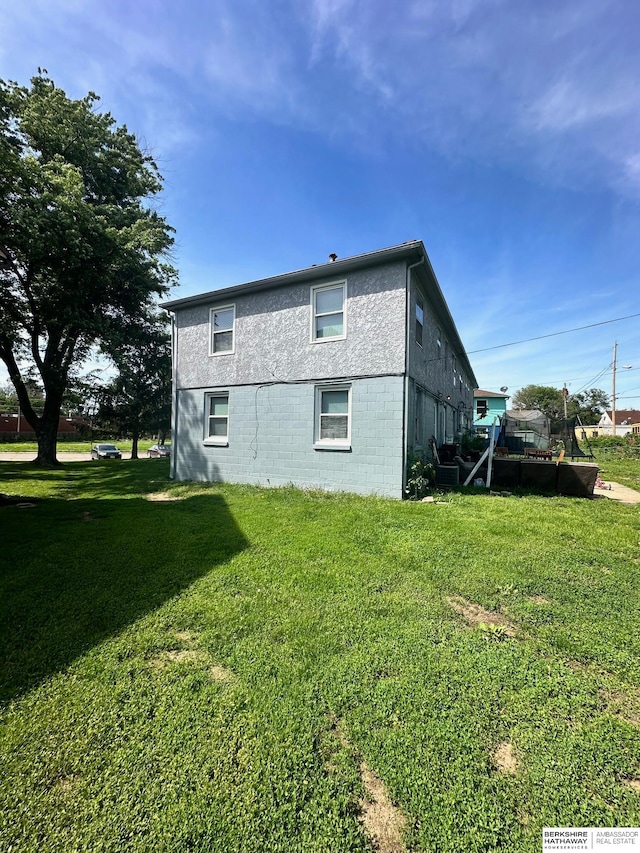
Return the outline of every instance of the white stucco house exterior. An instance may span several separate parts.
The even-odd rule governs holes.
[[[401,498],[405,484],[407,456],[425,450],[432,435],[438,443],[451,442],[472,425],[475,376],[422,242],[411,242],[341,260],[332,255],[328,263],[165,303],[173,323],[173,405],[171,474],[174,479],[311,487]]]

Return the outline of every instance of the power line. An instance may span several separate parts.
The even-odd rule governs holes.
[[[554,336],[558,336],[582,330],[590,329],[596,327],[638,317],[640,317],[640,313],[636,313],[631,315],[591,324],[566,330],[512,342],[471,351],[467,351],[467,355],[475,354],[488,351],[517,345],[549,338]]]

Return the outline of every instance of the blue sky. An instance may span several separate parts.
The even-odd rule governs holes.
[[[73,98],[94,90],[119,123],[125,123],[154,154],[166,183],[160,209],[177,230],[176,257],[182,284],[171,296],[184,296],[324,262],[332,251],[343,257],[422,238],[482,388],[512,392],[529,383],[611,389],[612,349],[618,341],[617,408],[640,408],[640,316],[563,335],[554,333],[640,313],[640,7],[628,0],[395,0],[184,0],[180,4],[163,0],[23,0],[0,6],[0,77],[26,83],[40,65]],[[545,335],[552,337],[508,347],[486,348]]]

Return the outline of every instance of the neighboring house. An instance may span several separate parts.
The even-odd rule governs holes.
[[[500,429],[500,420],[505,414],[508,395],[484,390],[476,389],[474,392],[474,427],[476,432],[489,439],[493,427],[496,439]]]
[[[453,441],[472,425],[474,374],[421,240],[340,260],[276,276],[163,304],[173,315],[173,435],[172,476],[179,480],[225,481],[269,485],[294,485],[402,497],[408,455],[427,450],[432,435],[439,444]]]
[[[620,410],[616,409],[615,416],[616,430],[615,432],[616,436],[623,436],[632,431],[633,425],[640,421],[640,410]],[[613,435],[613,427],[612,410],[607,410],[602,416],[597,426],[597,435]],[[593,435],[596,428],[585,428],[589,435]]]

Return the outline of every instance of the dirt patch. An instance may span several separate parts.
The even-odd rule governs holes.
[[[163,668],[175,663],[184,663],[201,662],[206,659],[206,655],[198,650],[186,649],[178,650],[174,649],[161,652],[158,656],[150,660],[149,663],[152,668]]]
[[[184,499],[182,496],[175,495],[171,493],[167,492],[158,492],[156,493],[149,493],[145,496],[148,501],[166,503],[180,501]]]
[[[543,605],[551,603],[549,599],[542,595],[529,596],[528,600],[532,603]]]
[[[499,772],[508,775],[516,776],[518,769],[518,763],[513,751],[512,743],[506,741],[499,744],[494,751],[492,757],[494,765]]]
[[[193,643],[197,642],[197,637],[189,631],[179,631],[174,633],[175,638],[182,642],[189,643]]]
[[[53,788],[64,793],[68,793],[74,789],[78,781],[78,777],[74,775],[68,776],[61,776],[56,779],[54,783]]]
[[[508,636],[514,636],[516,632],[515,628],[501,613],[494,611],[489,611],[479,605],[469,601],[459,596],[453,596],[445,598],[447,602],[452,608],[452,609],[464,617],[467,622],[472,625],[478,625],[483,624],[501,627]]]
[[[232,672],[224,667],[219,665],[212,665],[209,670],[209,675],[213,681],[222,682],[227,682],[232,680],[233,676]]]
[[[406,823],[406,819],[399,808],[392,803],[383,781],[363,761],[360,766],[360,774],[367,794],[360,802],[361,814],[359,819],[366,833],[379,853],[404,853],[405,849],[402,839],[402,831]]]
[[[622,780],[621,779],[622,783],[625,787],[629,788],[635,792],[640,793],[640,779],[636,778],[628,778]]]
[[[600,694],[606,705],[606,711],[635,726],[640,726],[640,697],[631,695],[619,690],[600,689]]]
[[[153,659],[149,660],[149,666],[153,669],[163,669],[175,664],[188,664],[205,665],[209,663],[208,674],[212,681],[219,682],[230,682],[234,677],[233,672],[219,664],[211,663],[211,657],[205,650],[198,648],[186,648],[184,649],[172,649],[163,651]],[[178,631],[173,635],[180,641],[186,643],[197,644],[197,637],[188,631]]]
[[[400,808],[392,803],[383,780],[362,760],[359,765],[359,772],[365,792],[359,803],[360,811],[359,820],[376,853],[405,853],[406,849],[402,841],[402,832],[406,824],[406,819]],[[329,735],[334,744],[346,749],[355,758],[356,752],[350,743],[343,722],[331,713],[329,717],[330,724]],[[335,749],[329,742],[328,747],[329,754],[325,763],[326,771],[332,773],[337,772],[337,767],[333,760],[335,755]]]

